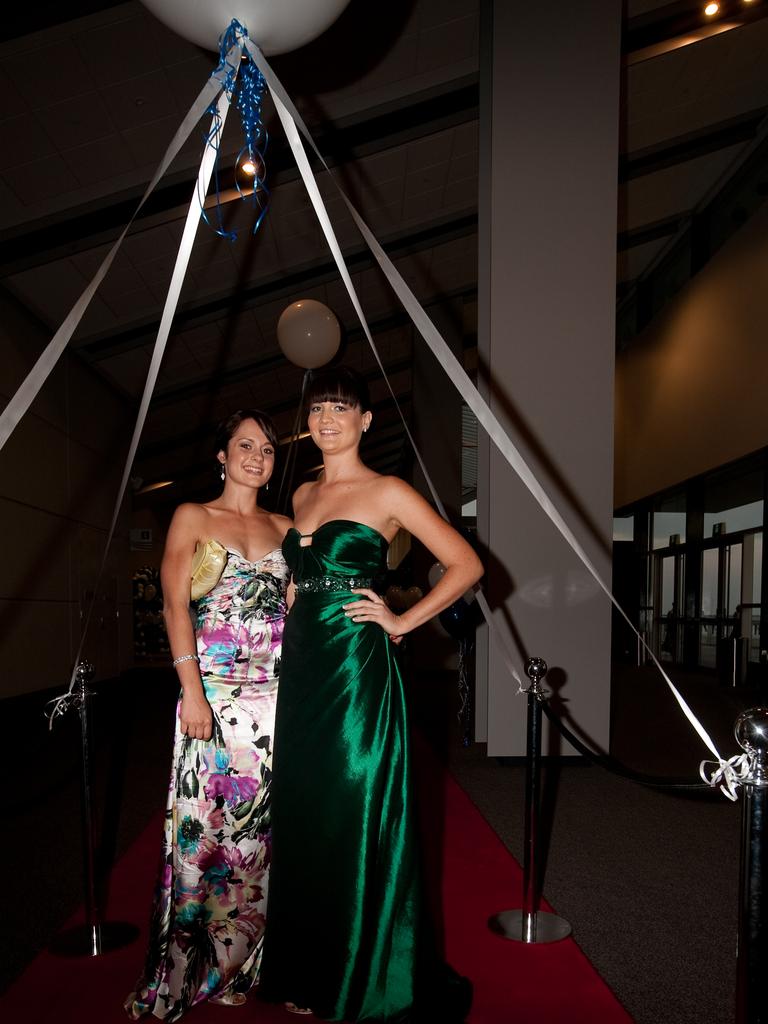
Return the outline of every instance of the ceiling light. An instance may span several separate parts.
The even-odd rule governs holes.
[[[166,480],[164,481],[160,481],[143,486],[136,493],[139,495],[149,493],[172,485],[175,481],[171,480]]]
[[[709,2],[704,8],[704,14],[709,17],[712,17],[718,13],[720,9],[720,4],[716,2]]]

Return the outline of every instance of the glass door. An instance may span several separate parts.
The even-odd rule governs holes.
[[[758,466],[752,463],[738,472],[728,471],[715,472],[704,481],[701,568],[697,613],[700,617],[691,631],[691,662],[709,668],[715,668],[722,683],[733,685],[745,683],[750,672],[749,664],[763,660],[760,641],[762,572],[763,564],[762,530],[765,513],[765,462]]]
[[[698,666],[705,668],[716,669],[724,681],[734,682],[739,673],[737,663],[741,657],[738,641],[742,634],[742,622],[743,544],[741,540],[733,543],[724,543],[705,548],[702,552],[702,563],[698,631]]]
[[[685,553],[681,551],[657,553],[654,559],[654,584],[655,594],[654,607],[656,611],[654,622],[654,649],[659,660],[676,664],[682,662],[683,654],[683,627],[682,616],[685,573]]]

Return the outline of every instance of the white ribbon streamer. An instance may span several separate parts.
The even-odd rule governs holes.
[[[471,409],[499,451],[591,575],[634,632],[664,679],[689,722],[725,772],[728,763],[720,755],[713,741],[615,597],[570,528],[458,361],[425,311],[333,176],[293,103],[261,51],[251,39],[245,39],[245,45],[267,83],[306,188],[366,336],[382,371],[383,367],[357,296],[297,130],[297,126],[326,171],[384,274],[420,333],[464,401]],[[445,512],[406,424],[406,430],[438,508],[445,518]],[[505,646],[495,627],[487,602],[483,596],[480,607],[508,662]],[[508,663],[514,677],[519,681],[519,676]]]
[[[202,206],[199,198],[205,196],[211,179],[225,122],[230,107],[228,95],[224,89],[219,97],[211,125],[212,140],[205,148],[189,206],[169,288],[166,298],[135,425],[124,467],[121,482],[116,500],[92,597],[84,623],[68,689],[65,693],[51,702],[51,709],[48,715],[50,729],[55,718],[66,710],[75,686],[77,671],[86,639],[97,591],[105,566],[140,438],[156,383],[192,250],[196,233],[201,220]],[[228,58],[236,54],[235,75],[237,71],[242,44],[230,51]]]
[[[0,416],[0,450],[32,403],[63,352],[84,314],[101,282],[107,273],[126,235],[140,211],[197,123],[224,87],[227,75],[226,69],[221,69],[208,79],[174,136],[133,215],[99,267],[91,281],[76,302]],[[232,68],[236,68],[242,51],[242,43],[238,43],[227,54],[226,61]]]
[[[745,752],[739,755],[734,755],[726,761],[702,761],[700,767],[700,776],[709,786],[719,788],[724,795],[733,801],[737,800],[739,785],[751,776],[752,767],[749,755]]]

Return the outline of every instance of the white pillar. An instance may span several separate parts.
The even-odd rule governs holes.
[[[615,265],[621,5],[612,0],[596,0],[589,4],[524,3],[488,0],[493,22],[487,44],[492,53],[490,87],[481,106],[481,265],[479,351],[484,387],[490,403],[606,579],[610,582],[612,499]],[[609,734],[611,612],[609,602],[492,445],[479,459],[478,524],[480,535],[492,553],[487,577],[489,598],[502,624],[510,627],[521,653],[545,658],[573,719],[597,743],[607,747]],[[525,705],[493,645],[480,654],[477,738],[487,729],[489,754],[518,755],[524,753]]]

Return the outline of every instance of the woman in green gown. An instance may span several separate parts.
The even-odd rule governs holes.
[[[317,481],[300,486],[294,497],[295,525],[286,536],[282,550],[293,575],[293,603],[285,626],[275,738],[272,826],[273,852],[261,990],[268,999],[289,1000],[326,1020],[392,1023],[420,1019],[463,1020],[468,1009],[470,985],[441,968],[424,916],[412,801],[409,739],[402,681],[393,642],[446,608],[478,580],[483,568],[471,547],[414,490],[398,478],[379,475],[362,464],[357,447],[372,418],[365,384],[354,372],[341,367],[315,375],[307,390],[309,432],[323,455],[324,470]],[[393,615],[375,589],[386,570],[387,547],[401,527],[420,540],[447,569],[441,580],[426,596],[402,615]]]

